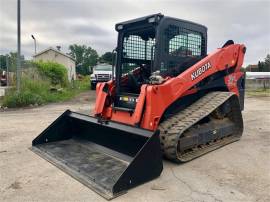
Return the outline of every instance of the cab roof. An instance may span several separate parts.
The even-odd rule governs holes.
[[[159,13],[155,14],[149,15],[143,17],[137,18],[130,20],[118,23],[115,26],[116,31],[120,31],[121,30],[117,28],[121,25],[123,26],[122,29],[129,27],[135,26],[139,24],[152,23],[158,24],[159,23],[160,23],[162,19],[162,21],[173,20],[180,22],[191,24],[202,28],[203,29],[207,30],[207,27],[201,24],[186,20],[175,18],[167,16],[162,15],[164,14]],[[149,19],[152,19],[153,22],[149,22]]]

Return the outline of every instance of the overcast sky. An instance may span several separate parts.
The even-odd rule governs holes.
[[[64,52],[68,52],[68,46],[71,44],[84,44],[92,47],[97,50],[99,54],[110,51],[116,46],[117,34],[114,28],[115,23],[146,15],[160,12],[165,15],[188,20],[203,24],[208,27],[208,52],[212,51],[216,48],[222,46],[228,39],[232,39],[238,43],[244,43],[247,47],[247,52],[245,60],[245,65],[254,63],[265,58],[266,54],[270,52],[270,0],[259,1],[259,0],[245,1],[237,0],[231,1],[227,0],[219,1],[210,0],[206,1],[199,1],[191,0],[187,1],[175,0],[111,0],[21,0],[21,22],[22,54],[29,58],[33,55],[34,49],[33,39],[31,37],[31,33],[37,38],[37,49],[40,51],[51,46],[53,47],[60,45]],[[16,0],[0,0],[0,54],[4,54],[12,51],[16,51]]]

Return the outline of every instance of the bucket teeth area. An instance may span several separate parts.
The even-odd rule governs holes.
[[[36,150],[38,150],[42,153],[46,154],[46,159],[67,172],[71,173],[73,177],[82,179],[84,184],[90,187],[98,188],[99,191],[103,190],[104,194],[111,192],[114,185],[128,166],[129,163],[112,155],[107,154],[106,152],[102,151],[102,147],[93,143],[75,139],[69,139],[71,140],[66,140],[44,144],[36,146]]]
[[[107,199],[111,199],[119,195],[124,193],[129,189],[159,176],[163,168],[159,137],[159,131],[150,131],[114,122],[109,122],[105,124],[100,124],[95,117],[85,115],[76,113],[70,111],[66,111],[38,136],[33,140],[31,150],[85,185],[102,196]]]

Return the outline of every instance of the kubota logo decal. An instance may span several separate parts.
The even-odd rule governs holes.
[[[208,62],[202,66],[195,71],[191,74],[191,79],[193,80],[200,76],[201,75],[205,72],[212,67],[210,62]]]

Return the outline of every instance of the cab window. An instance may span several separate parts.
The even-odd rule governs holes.
[[[165,48],[165,52],[170,55],[173,56],[179,56],[183,57],[190,56],[201,56],[202,54],[202,37],[200,33],[195,31],[193,31],[173,25],[169,25],[167,29],[165,29],[165,33],[164,35],[166,44]]]

